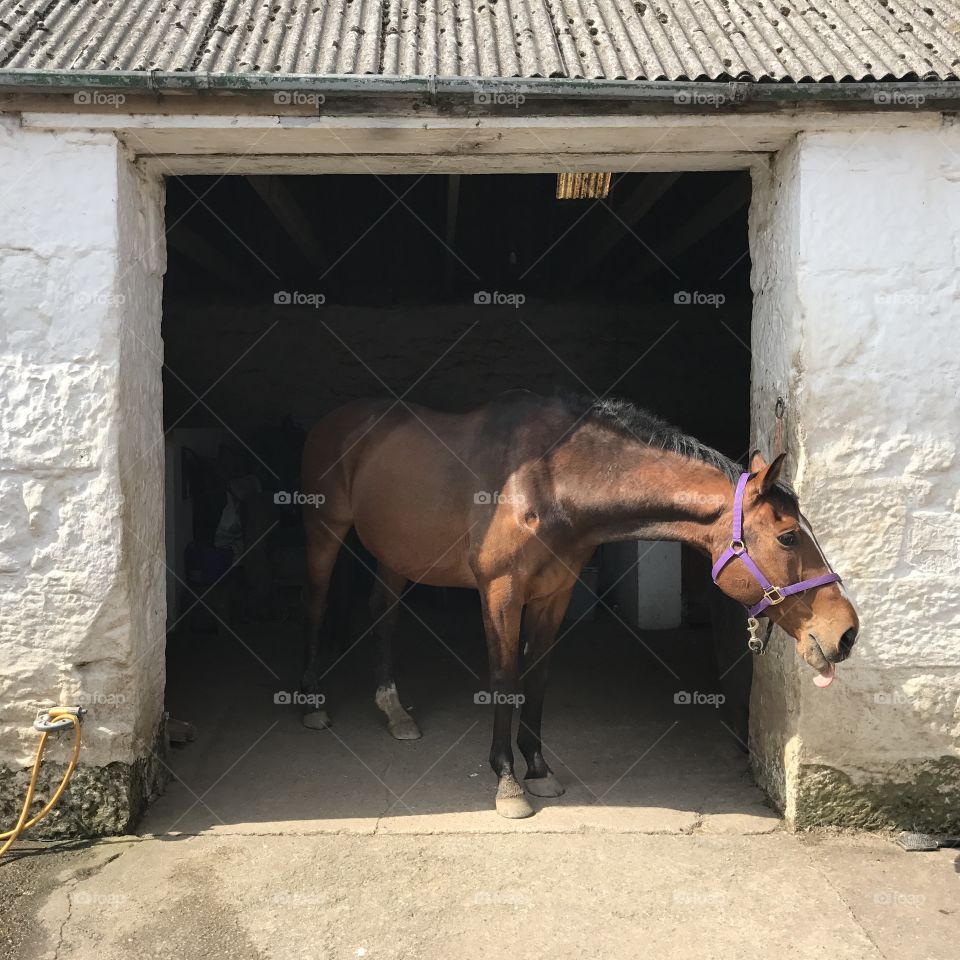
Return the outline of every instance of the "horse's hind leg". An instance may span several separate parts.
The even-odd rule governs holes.
[[[377,641],[376,692],[375,703],[386,715],[389,733],[398,740],[409,740],[421,738],[421,733],[415,722],[403,708],[400,702],[393,674],[393,636],[400,610],[400,597],[407,582],[407,578],[379,564],[370,602],[370,610],[373,621],[372,629]]]
[[[300,691],[308,697],[309,708],[302,718],[303,726],[314,729],[323,729],[330,726],[329,716],[321,706],[324,700],[320,687],[322,672],[325,643],[330,631],[326,619],[328,590],[334,565],[343,540],[350,528],[350,524],[326,524],[317,520],[306,523],[308,580],[306,590],[305,666]]]
[[[522,675],[524,696],[517,739],[518,746],[527,763],[524,785],[531,794],[543,797],[559,797],[566,791],[553,774],[543,757],[541,732],[543,705],[546,688],[550,656],[572,592],[572,587],[543,598],[532,601],[527,605],[525,629],[524,670]]]

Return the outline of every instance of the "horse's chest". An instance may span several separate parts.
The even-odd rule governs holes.
[[[567,581],[575,578],[576,559],[570,552],[567,546],[533,511],[503,511],[496,520],[480,530],[479,526],[474,527],[472,533],[471,565],[481,579],[488,580],[504,576],[516,578],[524,587],[525,592],[532,588],[534,595],[542,595],[545,588],[559,589]]]

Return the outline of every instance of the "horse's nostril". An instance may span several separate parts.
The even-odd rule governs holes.
[[[851,627],[843,634],[840,640],[840,649],[844,656],[849,654],[856,640],[857,635],[857,631],[855,628]]]

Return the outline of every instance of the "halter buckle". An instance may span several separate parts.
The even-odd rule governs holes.
[[[769,589],[764,591],[764,596],[770,605],[776,605],[784,601],[785,597],[781,592],[780,588],[772,586]]]
[[[729,549],[736,555],[738,556],[746,551],[745,543],[740,539],[735,539],[731,541]]]

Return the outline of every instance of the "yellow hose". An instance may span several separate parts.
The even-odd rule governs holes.
[[[4,855],[22,833],[42,820],[55,806],[65,789],[76,765],[81,743],[81,724],[74,708],[53,708],[48,711],[50,719],[70,718],[74,728],[74,745],[72,755],[62,780],[48,802],[33,818],[27,819],[29,810],[32,803],[42,760],[50,731],[44,731],[39,742],[25,799],[16,826],[0,834],[0,840],[6,840],[0,848],[0,856]]]

